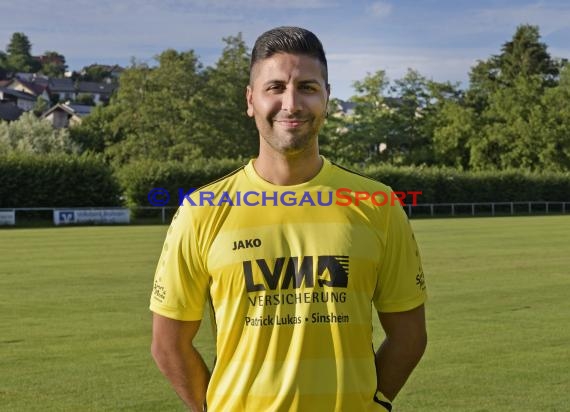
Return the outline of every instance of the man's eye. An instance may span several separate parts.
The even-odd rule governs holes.
[[[308,91],[311,92],[316,91],[316,88],[314,86],[310,85],[302,85],[301,84],[300,89],[304,91]]]
[[[280,85],[274,84],[276,85],[272,85],[268,86],[267,90],[272,91],[278,91],[283,89],[284,88]]]

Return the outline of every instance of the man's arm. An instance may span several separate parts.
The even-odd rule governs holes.
[[[381,324],[386,334],[386,338],[376,353],[377,388],[390,400],[394,399],[423,355],[427,343],[424,304],[410,311],[389,313],[378,313]]]
[[[154,313],[153,318],[153,334],[151,350],[152,355],[161,372],[165,375],[189,409],[194,412],[200,412],[204,410],[206,395],[210,374],[204,360],[191,343],[200,327],[200,321],[181,321],[170,319]]]

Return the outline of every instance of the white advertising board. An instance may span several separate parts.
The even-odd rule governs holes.
[[[0,225],[15,225],[15,212],[16,211],[13,210],[9,211],[0,211]]]
[[[121,209],[100,209],[96,210],[78,209],[56,209],[53,213],[54,225],[85,223],[102,223],[106,224],[113,223],[130,223],[130,210],[125,208]]]

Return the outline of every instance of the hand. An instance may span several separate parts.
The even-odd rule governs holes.
[[[392,406],[391,402],[388,398],[384,396],[380,390],[377,390],[375,395],[374,397],[374,401],[382,406],[387,412],[391,412],[392,410]]]

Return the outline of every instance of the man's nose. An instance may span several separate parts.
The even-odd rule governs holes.
[[[290,113],[294,113],[300,110],[301,108],[300,96],[294,88],[289,88],[283,93],[282,102],[282,110],[286,111]]]

